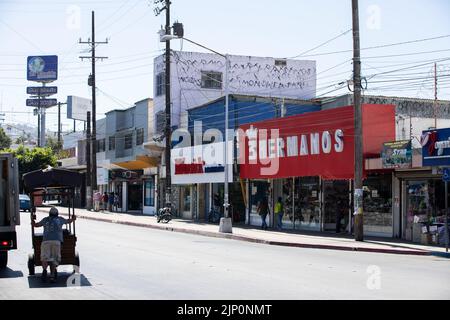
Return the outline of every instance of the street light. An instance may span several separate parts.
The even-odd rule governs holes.
[[[224,155],[224,173],[225,177],[224,182],[224,217],[220,219],[219,232],[226,233],[232,233],[232,220],[229,214],[229,181],[228,176],[229,172],[228,161],[228,140],[229,136],[228,131],[229,116],[228,112],[229,108],[229,85],[228,81],[229,69],[229,58],[228,54],[222,54],[187,38],[169,34],[160,34],[160,42],[169,41],[175,39],[182,39],[207,50],[212,52],[225,58],[225,79],[224,84],[225,106],[225,126],[224,128],[225,132]]]

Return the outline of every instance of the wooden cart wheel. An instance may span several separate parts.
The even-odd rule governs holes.
[[[6,268],[8,260],[8,251],[0,251],[0,269]]]
[[[77,251],[75,255],[74,268],[74,273],[77,272],[79,272],[80,262],[80,260],[78,252]]]
[[[34,254],[29,254],[28,260],[28,264],[29,274],[31,276],[35,275],[35,267]]]

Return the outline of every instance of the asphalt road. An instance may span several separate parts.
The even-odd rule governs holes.
[[[71,278],[73,286],[66,285],[73,268],[69,266],[59,266],[60,276],[56,284],[43,284],[40,279],[41,268],[37,268],[35,277],[28,277],[27,257],[31,250],[29,214],[22,214],[22,224],[18,229],[19,250],[10,252],[8,269],[0,272],[0,299],[211,299],[450,299],[450,260],[445,258],[422,256],[414,256],[282,247],[200,236],[86,220],[77,220],[78,249],[81,262],[81,278]]]

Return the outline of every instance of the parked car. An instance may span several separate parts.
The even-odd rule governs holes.
[[[31,205],[30,203],[31,201],[28,195],[22,194],[20,194],[19,197],[20,206],[20,210],[26,211],[30,211]]]

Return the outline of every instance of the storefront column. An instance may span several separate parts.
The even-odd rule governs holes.
[[[393,237],[396,238],[401,238],[401,208],[400,204],[401,198],[401,180],[394,175],[396,174],[392,174],[392,199],[393,199],[392,203],[393,225]]]
[[[128,210],[128,183],[125,181],[123,181],[122,184],[122,212],[127,212]]]

